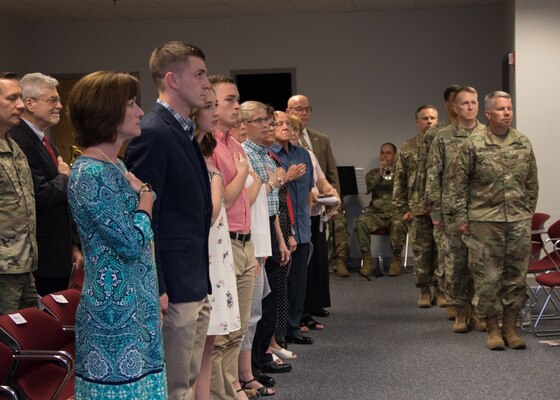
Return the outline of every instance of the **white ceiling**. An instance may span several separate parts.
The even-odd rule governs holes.
[[[275,15],[293,15],[368,11],[392,9],[439,8],[500,4],[505,0],[115,0],[0,0],[0,16],[26,21],[80,21],[153,19],[223,17]]]

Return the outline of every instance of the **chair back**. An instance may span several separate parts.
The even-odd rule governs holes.
[[[75,326],[76,312],[79,302],[81,292],[77,289],[68,289],[47,295],[41,298],[41,302],[44,306],[46,311],[57,319],[64,326]],[[54,296],[63,296],[67,301],[67,303],[61,303],[56,301]]]
[[[531,235],[531,241],[532,245],[531,252],[532,258],[535,260],[540,257],[540,253],[545,243],[543,242],[542,233],[535,233]],[[531,231],[543,231],[545,222],[550,218],[550,215],[545,213],[534,213],[532,220],[531,227]]]
[[[547,231],[550,240],[559,241],[560,239],[560,220],[559,220],[550,225],[550,226]]]
[[[14,362],[13,358],[12,351],[5,343],[0,342],[0,385],[5,383],[10,375]]]
[[[50,315],[35,308],[27,308],[16,311],[28,322],[17,325],[8,314],[0,316],[0,333],[3,336],[2,341],[15,350],[52,350],[56,351],[61,348],[63,335],[64,334],[62,324]]]
[[[14,358],[13,360],[12,350],[7,346],[4,343],[0,342],[0,399],[6,399],[17,400],[17,396],[15,390],[9,386],[7,386],[10,375],[14,364]]]

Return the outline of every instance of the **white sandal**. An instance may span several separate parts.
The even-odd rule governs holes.
[[[297,358],[297,354],[293,352],[283,348],[277,349],[273,347],[269,347],[270,351],[275,355],[283,359],[295,359]]]

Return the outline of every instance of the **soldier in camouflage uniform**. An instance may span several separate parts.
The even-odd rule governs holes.
[[[394,167],[396,155],[396,146],[391,143],[386,143],[381,146],[380,155],[380,168],[375,168],[366,174],[367,191],[372,194],[372,199],[368,207],[363,214],[358,217],[356,221],[355,232],[362,256],[362,266],[360,273],[367,277],[373,273],[374,269],[371,251],[371,232],[381,228],[390,229],[390,238],[393,255],[388,274],[390,276],[396,276],[401,274],[402,254],[406,234],[404,228],[401,215],[395,212],[392,201]],[[384,178],[386,168],[390,173],[390,179]]]
[[[438,247],[438,270],[436,274],[440,278],[440,284],[446,295],[449,308],[453,307],[455,311],[455,322],[452,328],[453,332],[462,333],[468,332],[469,325],[481,330],[486,330],[485,325],[473,314],[470,305],[473,293],[473,280],[467,266],[468,251],[462,240],[455,220],[451,217],[448,202],[443,198],[443,194],[447,192],[448,181],[443,179],[446,168],[451,164],[464,140],[471,134],[485,132],[486,127],[477,121],[478,107],[477,93],[474,88],[466,86],[456,90],[454,98],[454,105],[457,117],[456,123],[440,130],[434,135],[427,159],[425,194],[426,204],[429,210],[434,227],[434,231],[440,234],[435,236]]]
[[[446,172],[445,179],[449,179],[448,194],[452,212],[469,250],[469,268],[473,271],[475,292],[472,302],[481,317],[485,317],[487,325],[487,347],[492,350],[504,349],[505,345],[517,349],[524,349],[527,345],[517,334],[516,319],[527,298],[525,281],[531,253],[531,219],[536,207],[538,192],[537,166],[531,143],[525,135],[510,127],[513,115],[511,97],[506,92],[493,92],[485,97],[485,115],[489,122],[485,132],[474,134],[466,139],[456,157]],[[501,329],[498,323],[498,313],[503,310],[503,321]]]
[[[439,121],[436,124],[429,128],[424,137],[419,156],[418,165],[418,189],[421,193],[421,198],[426,204],[425,195],[426,172],[429,150],[434,137],[443,129],[454,124],[457,118],[454,108],[454,100],[455,92],[462,86],[454,84],[446,88],[443,94],[444,100],[443,104],[447,114],[447,119]],[[444,288],[443,273],[443,265],[440,252],[438,252],[438,256],[435,274],[438,278],[440,287],[443,289],[446,296],[446,300],[449,300]],[[456,316],[454,306],[448,304],[447,309],[447,316],[449,320],[454,320]],[[439,229],[434,229],[434,239],[437,246],[442,240],[442,233]],[[429,208],[426,203],[427,208]]]
[[[6,134],[9,128],[20,123],[20,117],[24,108],[21,89],[15,75],[10,73],[0,73],[0,229],[0,313],[9,313],[22,308],[37,306],[37,295],[32,272],[37,269],[36,219],[33,183],[30,169],[26,158],[20,147]]]
[[[422,200],[417,180],[419,151],[426,131],[437,122],[438,113],[434,105],[423,105],[416,110],[416,123],[418,130],[416,137],[407,140],[400,149],[398,153],[394,179],[393,204],[402,217],[403,221],[411,223],[410,235],[414,257],[414,270],[416,278],[416,286],[420,288],[420,297],[417,305],[422,308],[432,307],[432,294],[430,286],[434,285],[434,302],[439,306],[446,306],[445,297],[438,284],[434,274],[435,270],[437,251],[433,237],[433,226],[430,217]]]

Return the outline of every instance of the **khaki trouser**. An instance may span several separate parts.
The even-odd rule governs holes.
[[[226,335],[217,336],[215,340],[212,358],[211,398],[227,400],[236,399],[237,395],[234,384],[238,379],[238,357],[242,340],[247,331],[253,295],[253,291],[255,279],[255,268],[257,263],[254,254],[254,247],[252,241],[244,242],[236,240],[231,240],[234,266],[236,276],[241,326],[239,330]]]
[[[193,398],[194,393],[192,388],[200,371],[202,356],[208,328],[210,309],[207,298],[198,302],[174,303],[169,304],[168,314],[163,316],[163,332],[166,368],[168,387],[168,400],[185,400]]]

